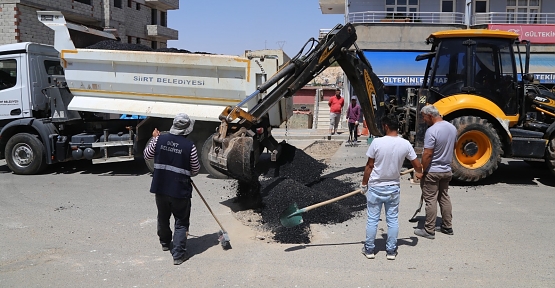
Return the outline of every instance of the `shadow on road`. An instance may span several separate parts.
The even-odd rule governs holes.
[[[200,236],[189,235],[189,237],[187,240],[187,250],[192,258],[195,255],[200,254],[204,252],[210,248],[219,244],[218,236],[219,237],[218,233],[211,233],[213,234],[208,234]]]
[[[489,177],[481,181],[474,183],[470,183],[455,181],[451,181],[450,186],[470,186],[493,185],[498,183],[502,183],[520,185],[532,185],[537,186],[539,181],[542,185],[555,187],[555,178],[545,165],[531,165],[519,160],[508,160],[507,163],[500,163],[498,169]]]
[[[288,248],[283,251],[287,252],[293,252],[295,251],[313,247],[339,246],[346,245],[363,245],[365,241],[359,241],[357,242],[336,243],[318,244],[310,244],[293,246]],[[418,237],[410,237],[406,238],[398,238],[397,246],[416,246],[418,242]],[[376,247],[375,252],[383,250],[379,247],[382,247],[384,251],[387,237],[387,234],[384,233],[381,238],[377,238],[374,243]]]

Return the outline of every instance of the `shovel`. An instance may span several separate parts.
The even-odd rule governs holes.
[[[296,203],[293,204],[284,210],[280,215],[280,221],[283,226],[288,228],[296,226],[304,222],[301,214],[322,206],[347,198],[361,192],[361,189],[356,190],[335,198],[305,207],[306,208],[299,209]],[[413,168],[400,172],[401,176],[412,172],[415,170]]]
[[[280,215],[280,221],[283,226],[288,228],[296,226],[304,222],[301,214],[322,206],[338,201],[357,194],[361,193],[360,189],[357,190],[353,191],[338,197],[309,206],[305,207],[306,208],[299,209],[296,203],[291,205],[283,211]]]

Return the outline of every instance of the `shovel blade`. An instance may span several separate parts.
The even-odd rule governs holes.
[[[302,210],[299,210],[299,209],[296,203],[294,203],[284,210],[280,215],[280,221],[283,226],[289,228],[296,226],[304,222],[302,216]]]

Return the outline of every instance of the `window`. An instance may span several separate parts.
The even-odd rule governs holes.
[[[8,59],[10,60],[0,60],[0,90],[11,88],[15,86],[17,82],[17,64],[16,60],[12,59]]]
[[[114,0],[114,7],[122,9],[121,8],[123,7],[122,0]]]
[[[167,27],[167,12],[160,12],[160,25],[166,27]]]
[[[141,44],[141,41],[139,37],[137,37],[136,40],[136,44]]]
[[[136,3],[136,10],[140,10],[141,8],[140,3]]]
[[[157,25],[158,23],[158,10],[156,9],[151,9],[151,25]]]
[[[151,48],[154,49],[158,49],[158,48],[157,45],[158,47],[158,42],[156,41],[152,41],[151,44]]]
[[[130,43],[133,43],[132,38],[132,36],[126,36],[128,37],[128,41],[126,42]]]
[[[132,3],[133,1],[132,0],[128,0],[127,2],[128,4],[126,5],[130,8],[132,8]]]
[[[452,0],[442,0],[441,3],[441,12],[454,12],[454,1]]]
[[[62,65],[61,67],[60,61],[49,60],[45,60],[44,62],[44,66],[47,74],[50,75],[64,75],[64,71]]]
[[[82,4],[93,5],[91,4],[92,0],[74,0],[77,2],[84,3]]]
[[[507,22],[510,23],[533,24],[538,23],[540,15],[538,15],[540,8],[540,0],[507,0]]]
[[[393,18],[404,18],[407,16],[407,12],[418,12],[419,8],[419,1],[417,0],[386,0],[386,11],[388,11],[388,16],[393,16]]]
[[[474,13],[486,13],[489,11],[488,8],[488,0],[475,0],[474,3]]]

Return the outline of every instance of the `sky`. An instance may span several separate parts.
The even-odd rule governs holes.
[[[186,1],[180,0],[180,6],[178,10],[168,10],[168,27],[177,30],[179,34],[178,40],[168,41],[168,47],[219,54],[234,55],[242,55],[245,50],[274,49],[279,49],[281,44],[282,49],[291,57],[297,54],[307,40],[312,37],[317,38],[320,29],[330,29],[339,23],[344,24],[344,14],[322,14],[320,8],[318,0],[258,0],[204,0],[198,1],[190,0]]]

